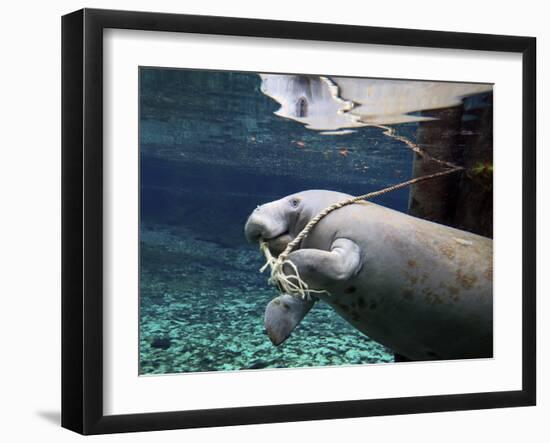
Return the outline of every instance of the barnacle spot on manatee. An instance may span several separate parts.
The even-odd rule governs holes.
[[[423,292],[425,295],[425,299],[427,303],[433,306],[434,305],[438,305],[443,303],[443,301],[439,295],[428,289],[424,289]]]
[[[447,289],[450,294],[454,296],[457,296],[459,294],[460,290],[457,288],[453,286],[451,286],[447,287]]]
[[[454,248],[450,245],[446,243],[445,243],[440,246],[441,253],[442,252],[448,259],[452,259],[455,257],[456,253]]]
[[[476,282],[478,278],[474,275],[465,273],[463,270],[459,269],[456,274],[456,280],[460,283],[463,288],[468,289],[472,288]]]

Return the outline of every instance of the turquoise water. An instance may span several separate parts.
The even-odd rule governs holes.
[[[370,127],[339,135],[326,135],[307,129],[300,123],[274,114],[280,105],[261,92],[261,78],[255,74],[147,68],[140,68],[140,75],[140,374],[159,374],[204,371],[322,366],[393,362],[393,352],[355,330],[325,305],[318,302],[287,341],[277,348],[273,346],[264,331],[263,316],[266,305],[278,293],[257,270],[263,265],[263,258],[255,245],[246,244],[243,233],[245,220],[257,205],[306,189],[328,189],[354,194],[362,194],[411,178],[413,154],[399,142],[384,136],[381,129]],[[410,191],[401,190],[380,198],[376,202],[406,213]],[[418,123],[396,124],[400,134],[415,140]]]

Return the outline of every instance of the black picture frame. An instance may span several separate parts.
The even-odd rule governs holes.
[[[94,434],[339,418],[536,405],[536,305],[536,163],[536,38],[525,37],[370,27],[157,13],[83,9],[64,16],[62,20],[62,426],[82,434]],[[103,415],[103,345],[102,341],[103,311],[102,286],[103,246],[103,149],[102,145],[103,129],[103,30],[108,28],[325,41],[521,53],[523,70],[522,169],[523,220],[522,247],[522,390],[511,391],[330,402],[118,415]]]

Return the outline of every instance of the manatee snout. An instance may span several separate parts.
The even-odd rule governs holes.
[[[247,241],[251,243],[256,243],[263,239],[270,238],[272,232],[276,230],[276,226],[274,225],[273,221],[262,207],[258,206],[247,219],[244,230]]]
[[[285,234],[288,228],[288,223],[281,215],[275,206],[271,204],[266,204],[256,208],[249,217],[245,225],[245,236],[248,242],[255,243],[261,240],[265,240],[266,241],[275,239],[283,234]]]
[[[287,246],[294,238],[288,231],[288,223],[277,214],[273,215],[273,211],[269,211],[269,208],[258,207],[249,217],[245,225],[245,237],[249,243],[257,243],[261,241],[267,242],[270,252],[276,257],[285,250]]]
[[[248,219],[245,225],[245,237],[249,243],[257,243],[262,237],[263,232],[263,228],[261,223],[258,217],[255,217],[253,213]]]

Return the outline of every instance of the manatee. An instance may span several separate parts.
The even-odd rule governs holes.
[[[418,218],[366,201],[361,201],[333,211],[319,222],[288,258],[297,267],[300,277],[313,289],[326,292],[315,294],[315,298],[330,305],[337,313],[359,331],[409,360],[488,358],[493,356],[493,260],[491,239]],[[266,241],[273,255],[279,254],[316,214],[330,205],[352,197],[348,194],[324,190],[307,190],[257,207],[247,219],[244,236],[251,242]],[[284,341],[309,310],[314,300],[298,300],[285,311],[273,300],[266,310],[266,328],[275,345]],[[281,302],[295,296],[283,295],[275,299]],[[291,273],[289,267],[284,266],[284,273]]]

